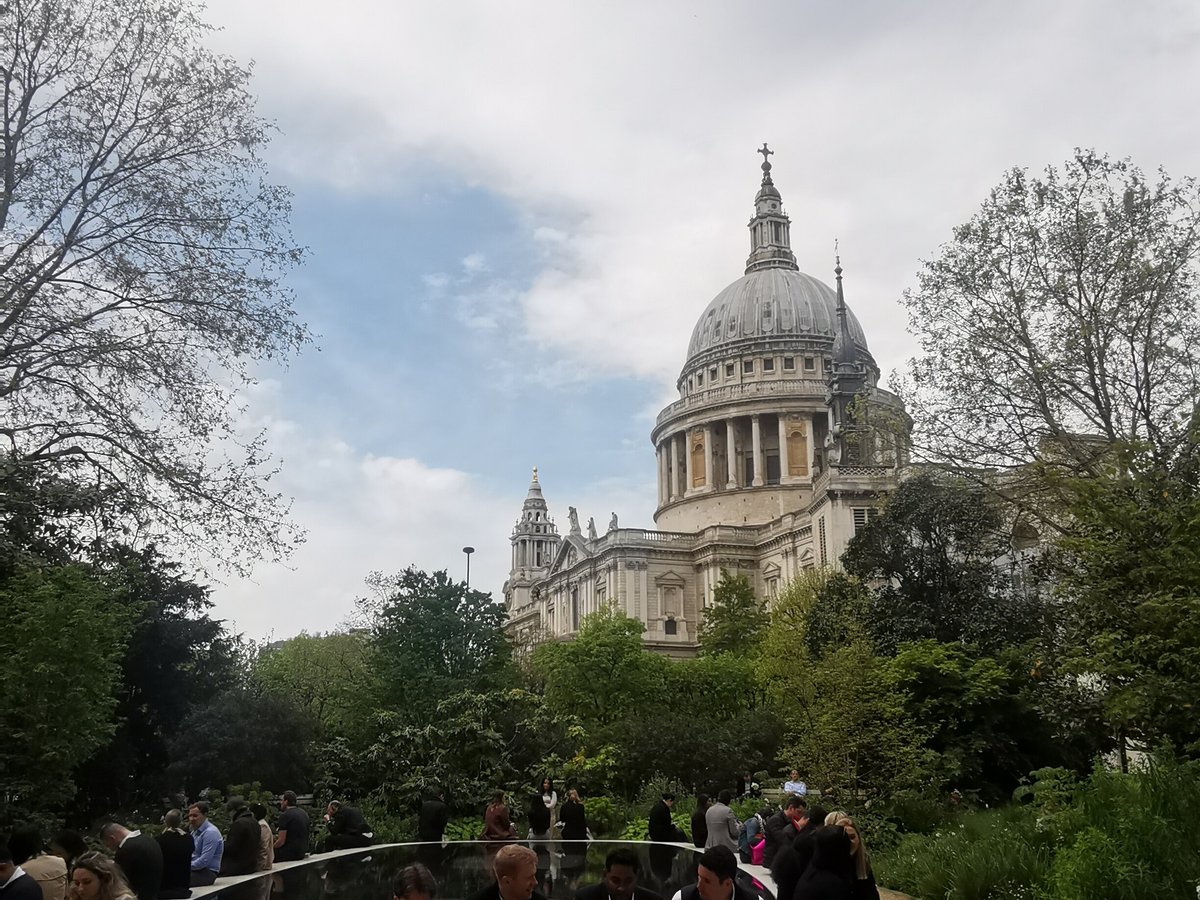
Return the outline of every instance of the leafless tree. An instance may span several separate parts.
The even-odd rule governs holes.
[[[287,521],[286,502],[265,487],[272,470],[261,435],[242,431],[240,389],[253,382],[255,364],[292,353],[309,338],[281,279],[303,256],[289,233],[290,194],[269,182],[257,152],[270,134],[248,91],[249,70],[203,45],[209,30],[189,0],[8,0],[0,8],[0,75],[3,109],[0,163],[0,424],[8,467],[47,467],[100,489],[113,511],[108,524],[180,545],[216,547],[234,567],[254,555],[283,552],[296,537]]]

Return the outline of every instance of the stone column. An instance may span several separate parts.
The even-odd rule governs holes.
[[[808,470],[810,481],[815,475],[815,416],[810,415],[808,418],[808,438],[807,442]]]
[[[659,444],[659,506],[664,505],[667,501],[671,499],[671,475],[667,468],[667,444]]]
[[[711,424],[704,425],[704,442],[705,482],[706,490],[715,490],[716,486],[714,468],[714,462],[712,442],[713,438],[713,429]]]
[[[753,474],[752,486],[760,486],[764,485],[763,472],[763,457],[761,437],[760,416],[756,414],[751,416],[752,428]]]
[[[727,446],[727,488],[732,489],[738,488],[737,477],[735,439],[735,429],[734,420],[731,418],[726,420]]]
[[[780,484],[791,481],[788,452],[788,443],[787,428],[784,414],[780,413],[778,417],[779,450],[780,468]]]
[[[669,499],[674,500],[678,495],[679,467],[679,453],[678,442],[675,435],[671,435],[669,439],[671,447],[671,466],[669,490]]]
[[[684,497],[692,492],[694,483],[693,478],[693,471],[692,454],[690,446],[690,435],[686,430],[683,434],[684,443],[685,469],[685,476]]]

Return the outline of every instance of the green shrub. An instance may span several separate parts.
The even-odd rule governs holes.
[[[610,797],[600,796],[588,798],[585,802],[585,809],[589,828],[595,837],[605,837],[614,836],[621,832],[626,823],[627,807],[620,801]]]
[[[448,823],[444,833],[444,839],[448,841],[473,841],[479,839],[484,829],[484,822],[482,817],[467,817],[453,819]]]

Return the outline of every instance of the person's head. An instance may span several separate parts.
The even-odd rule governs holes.
[[[261,821],[266,820],[268,812],[266,807],[261,803],[255,803],[250,806],[250,810],[256,820]]]
[[[804,831],[821,827],[823,826],[827,817],[827,812],[822,806],[816,805],[810,809],[806,810],[800,824],[800,829]]]
[[[56,833],[50,842],[51,852],[69,862],[88,851],[86,843],[80,834],[74,830],[64,829]]]
[[[637,854],[628,848],[620,847],[610,851],[605,860],[605,880],[610,900],[632,900],[638,882],[639,862]]]
[[[733,897],[734,887],[733,883],[737,870],[737,861],[732,850],[723,846],[715,846],[706,849],[700,858],[697,870],[697,890],[701,900],[729,900]]]
[[[393,882],[393,900],[430,900],[436,894],[437,884],[430,870],[424,865],[420,863],[414,863],[405,867],[398,873]]]
[[[576,788],[571,788],[568,792],[568,796],[570,800],[576,803],[580,803],[581,801],[580,796]]]
[[[281,809],[293,807],[297,806],[297,796],[294,791],[288,790],[281,795],[280,805]]]
[[[498,790],[493,793],[490,806],[497,806],[505,804],[506,792],[503,790]]]
[[[17,865],[14,861],[14,855],[7,843],[0,843],[0,879],[6,882],[11,878]]]
[[[209,811],[209,807],[207,801],[198,801],[188,807],[188,821],[190,826],[194,830],[202,826],[207,820]]]
[[[696,803],[697,809],[704,809],[708,807],[709,803],[709,798],[707,794],[703,793],[698,793],[696,797]]]
[[[529,847],[510,843],[501,848],[496,855],[493,866],[502,900],[529,900],[537,884],[537,853]]]
[[[335,815],[341,807],[340,801],[336,800],[331,800],[327,805],[326,815],[331,816]]]
[[[850,862],[850,842],[845,830],[836,826],[823,826],[816,830],[813,840],[813,855],[810,865],[815,869],[833,872],[840,874],[845,872]]]
[[[113,822],[107,822],[100,830],[100,837],[103,844],[111,850],[116,850],[130,833],[129,829],[119,823]]]
[[[789,780],[793,782],[798,782],[800,779],[800,774],[798,769],[792,769],[789,774]]]
[[[163,824],[166,829],[171,830],[181,829],[182,825],[182,821],[183,817],[180,809],[170,809],[163,815]]]
[[[43,848],[40,832],[36,826],[28,823],[21,823],[14,827],[9,837],[8,848],[11,852],[14,864],[19,865],[39,855]]]
[[[91,852],[81,855],[76,861],[71,873],[71,895],[74,900],[111,900],[132,893],[121,871],[112,859],[100,853]]]
[[[669,809],[673,808],[676,799],[674,794],[669,792],[661,794],[661,799]]]
[[[728,805],[732,800],[732,792],[728,790],[722,790],[718,795],[718,801],[722,804]]]
[[[540,788],[543,794],[551,794],[554,790],[553,783],[550,777],[547,776],[542,779]]]
[[[243,797],[235,795],[229,798],[226,804],[226,809],[228,812],[236,814],[242,810],[247,808],[247,804]]]
[[[846,834],[850,842],[850,852],[855,864],[856,876],[860,878],[867,878],[869,863],[869,856],[861,838],[857,825],[853,819],[844,812],[839,811],[831,814],[832,821],[827,823],[835,827],[840,827]]]
[[[789,795],[784,804],[784,814],[795,823],[799,823],[807,814],[807,802],[802,798],[795,795]]]

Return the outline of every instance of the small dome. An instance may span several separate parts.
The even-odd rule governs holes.
[[[771,267],[750,272],[726,287],[708,305],[698,320],[689,343],[685,373],[702,357],[706,363],[716,357],[735,356],[796,341],[796,349],[810,349],[814,345],[832,348],[837,332],[837,295],[835,290],[814,277],[788,267]],[[863,329],[854,314],[847,309],[849,330],[854,343],[864,355],[869,355]]]

